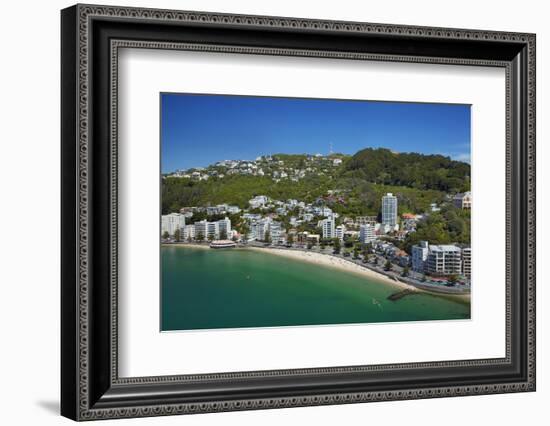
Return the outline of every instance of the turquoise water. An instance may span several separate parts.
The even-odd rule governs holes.
[[[460,319],[468,319],[470,315],[470,304],[442,296],[423,294],[408,295],[397,301],[386,300],[388,296],[398,290],[393,286],[355,274],[262,252],[243,249],[216,250],[173,246],[161,248],[162,265],[161,314],[161,327],[162,331],[177,330],[335,324]]]

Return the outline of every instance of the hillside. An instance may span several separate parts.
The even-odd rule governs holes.
[[[394,153],[386,149],[367,148],[351,156],[335,154],[329,156],[311,155],[278,154],[260,157],[254,161],[242,160],[224,160],[203,169],[194,169],[176,172],[163,178],[162,193],[162,209],[164,214],[189,206],[203,206],[227,203],[247,208],[249,199],[256,195],[265,195],[277,200],[296,199],[311,203],[316,202],[328,205],[336,212],[352,216],[361,215],[376,215],[380,210],[381,196],[387,192],[395,193],[399,199],[399,211],[420,213],[428,210],[431,203],[441,203],[449,193],[461,192],[470,189],[470,165],[439,155],[425,155],[414,153]],[[329,190],[338,193],[337,197],[327,196]]]
[[[367,148],[358,152],[346,161],[344,175],[357,177],[368,182],[387,185],[404,186],[419,189],[429,189],[454,193],[468,191],[470,184],[470,165],[466,163],[452,160],[448,157],[440,155],[425,155],[417,153],[396,153],[386,149],[380,149]]]

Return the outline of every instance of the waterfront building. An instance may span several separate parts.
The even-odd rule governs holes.
[[[194,227],[194,233],[196,239],[200,236],[198,235],[202,236],[202,239],[205,240],[207,239],[208,226],[208,222],[206,220],[202,220],[202,221],[195,222]]]
[[[219,239],[219,222],[207,222],[207,227],[206,238],[210,240],[215,240]]]
[[[344,238],[344,235],[346,231],[346,227],[344,225],[340,225],[335,227],[335,238],[339,239],[341,242]]]
[[[412,246],[411,255],[412,253],[412,269],[417,272],[424,273],[424,265],[427,258],[429,250],[429,246],[427,241],[419,241],[418,245]]]
[[[301,231],[303,232],[299,232],[296,234],[296,238],[298,242],[303,243],[307,242],[307,238],[310,233],[307,231]]]
[[[231,227],[231,222],[229,218],[225,217],[225,218],[218,221],[210,222],[206,220],[199,221],[194,223],[192,230],[185,228],[185,238],[188,238],[190,234],[192,238],[196,239],[201,234],[204,240],[211,239],[216,240],[220,238],[220,233],[225,230],[226,238],[231,238],[233,234]]]
[[[363,244],[367,244],[373,242],[376,238],[374,226],[370,224],[362,224],[364,225],[360,225],[359,237],[359,241]]]
[[[323,237],[325,239],[330,239],[335,238],[335,225],[334,218],[331,217],[320,221]]]
[[[409,266],[411,259],[404,250],[401,250],[396,248],[396,249],[393,254],[393,261],[397,263],[398,265],[402,267]]]
[[[397,223],[397,219],[398,205],[397,198],[392,193],[388,193],[382,197],[382,223],[386,225],[395,226]]]
[[[185,216],[179,213],[171,213],[167,215],[162,215],[161,220],[161,235],[167,232],[170,236],[174,236],[175,230],[181,230],[185,225]]]
[[[255,221],[251,224],[250,229],[250,239],[253,240],[257,240],[262,241],[265,239],[265,235],[268,229],[269,225],[269,219],[261,219],[256,221]]]
[[[218,221],[217,220],[219,235],[221,235],[224,231],[225,233],[225,239],[229,239],[230,238],[231,230],[231,221],[229,218],[225,217],[225,218]]]
[[[183,234],[182,236],[183,240],[194,239],[195,239],[195,226],[193,225],[185,225],[183,229]]]
[[[456,194],[453,198],[453,203],[456,208],[463,209],[471,209],[472,203],[472,196],[470,191],[468,191],[468,192]]]
[[[320,235],[318,234],[308,234],[306,240],[306,242],[311,243],[315,245],[318,245],[320,240]]]
[[[282,241],[282,237],[284,230],[281,223],[275,221],[271,221],[269,224],[269,231],[272,243],[278,243]]]
[[[471,248],[469,247],[464,247],[462,250],[462,262],[463,274],[469,279],[471,279]]]
[[[427,258],[424,264],[424,272],[436,275],[442,275],[461,274],[462,270],[462,265],[461,250],[459,247],[452,245],[429,245],[429,249]]]

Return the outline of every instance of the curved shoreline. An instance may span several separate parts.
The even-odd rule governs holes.
[[[316,252],[297,250],[282,249],[273,247],[257,247],[251,246],[239,247],[238,245],[237,250],[249,250],[257,252],[266,252],[278,256],[296,260],[343,271],[359,275],[392,287],[400,291],[405,290],[410,290],[412,294],[418,293],[431,295],[450,299],[464,303],[470,303],[471,299],[470,293],[464,294],[440,292],[435,291],[392,279],[381,273],[342,258],[338,258],[330,255]],[[167,246],[185,247],[197,249],[210,249],[209,244],[186,243],[171,243],[162,245]]]
[[[314,264],[333,268],[352,273],[358,274],[397,288],[401,290],[410,290],[412,294],[416,293],[429,294],[435,296],[447,298],[465,303],[470,303],[470,294],[464,294],[439,292],[424,288],[415,286],[398,280],[394,280],[383,274],[366,267],[363,267],[345,259],[336,257],[326,254],[314,252],[307,252],[299,250],[291,250],[268,247],[263,248],[257,247],[247,247],[255,251],[267,251],[275,255],[294,259]]]
[[[274,255],[293,259],[313,264],[327,267],[364,276],[391,286],[401,289],[420,290],[413,286],[402,282],[393,280],[386,276],[343,259],[338,258],[325,254],[313,252],[308,252],[296,250],[287,250],[268,247],[264,248],[256,247],[246,247],[250,250],[260,252],[268,252]]]

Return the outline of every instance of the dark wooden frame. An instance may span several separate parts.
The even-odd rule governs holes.
[[[62,10],[61,16],[62,82],[62,199],[61,368],[61,414],[72,419],[82,420],[343,403],[511,392],[535,390],[535,35],[528,34],[298,19],[80,5]],[[116,54],[119,47],[211,50],[272,55],[318,56],[347,59],[460,64],[505,67],[507,77],[507,170],[505,178],[507,182],[507,347],[506,358],[371,366],[329,366],[319,369],[264,371],[188,376],[119,378],[117,366],[116,278],[117,240],[116,205],[117,198],[116,151]]]

